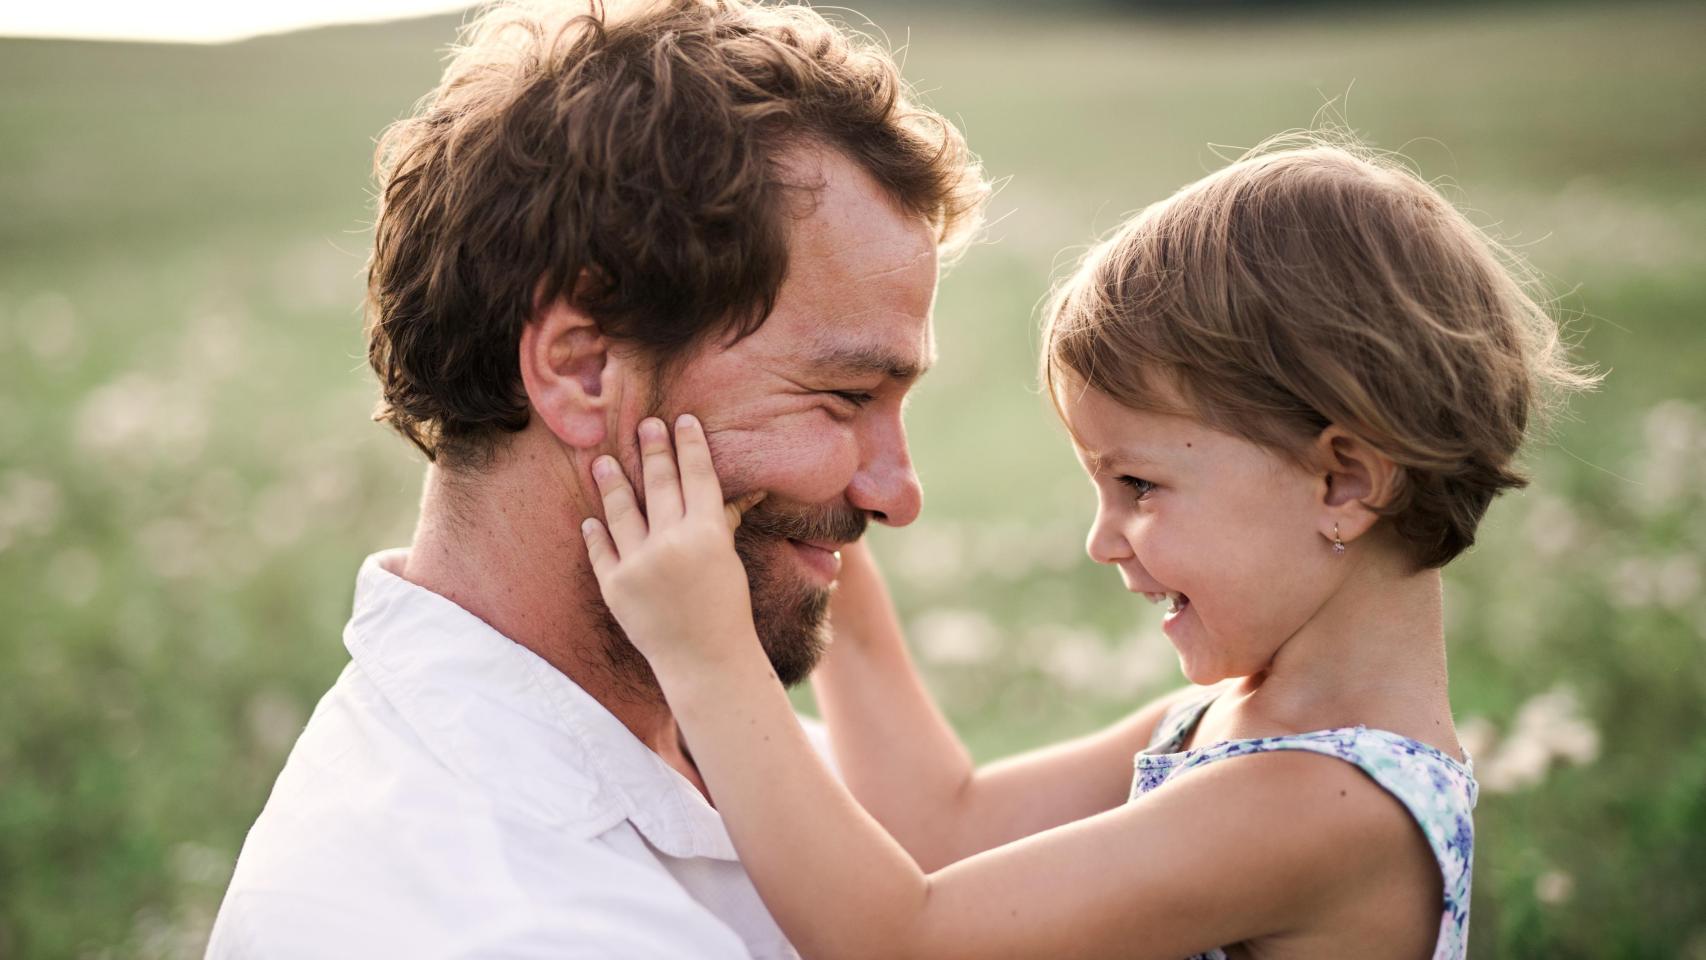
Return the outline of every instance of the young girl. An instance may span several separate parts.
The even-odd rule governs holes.
[[[805,957],[949,958],[1032,957],[1463,957],[1468,920],[1476,784],[1453,729],[1447,690],[1439,569],[1469,546],[1491,498],[1524,482],[1512,462],[1547,387],[1585,387],[1591,378],[1565,360],[1555,327],[1482,235],[1429,186],[1399,166],[1351,148],[1318,143],[1256,153],[1146,210],[1089,255],[1049,308],[1042,372],[1099,502],[1087,547],[1093,560],[1117,567],[1127,590],[1168,606],[1163,627],[1194,686],[1141,710],[1106,733],[976,771],[915,678],[879,576],[863,550],[848,550],[833,614],[836,642],[818,688],[847,788],[818,763],[754,634],[744,573],[730,542],[742,505],[725,506],[698,421],[683,415],[673,436],[656,420],[640,425],[648,515],[610,458],[593,465],[611,526],[589,519],[583,532],[605,599],[633,643],[648,657],[747,869],[783,929]]]

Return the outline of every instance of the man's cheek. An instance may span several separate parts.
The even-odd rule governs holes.
[[[807,424],[777,424],[775,428],[796,427],[763,431],[739,429],[725,429],[707,436],[725,496],[731,497],[759,490],[771,491],[802,502],[817,502],[832,498],[850,479],[856,457],[849,444],[838,444],[829,429],[810,429]],[[844,474],[839,485],[834,482],[837,474]]]
[[[714,428],[710,423],[706,423],[707,442],[724,496],[731,499],[759,488],[754,479],[760,458],[755,453],[755,437],[751,431],[733,428]]]

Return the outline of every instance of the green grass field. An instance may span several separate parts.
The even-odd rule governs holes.
[[[1495,506],[1481,544],[1449,573],[1454,700],[1482,778],[1473,938],[1476,957],[1706,957],[1706,296],[1706,9],[1696,5],[1535,5],[1364,16],[1337,11],[1230,24],[871,9],[930,102],[957,120],[1002,185],[988,237],[945,277],[938,308],[941,366],[919,390],[909,425],[929,504],[918,526],[878,537],[930,679],[977,756],[987,759],[1093,728],[1181,680],[1148,610],[1081,555],[1092,502],[1033,379],[1036,305],[1050,282],[1095,235],[1270,133],[1312,124],[1325,106],[1380,147],[1398,149],[1546,272],[1586,357],[1611,375],[1532,457],[1536,486]],[[0,679],[0,958],[197,956],[239,846],[302,722],[347,658],[338,638],[358,561],[409,536],[421,466],[403,443],[366,421],[373,397],[358,326],[372,138],[433,84],[454,20],[337,29],[213,48],[0,40]]]

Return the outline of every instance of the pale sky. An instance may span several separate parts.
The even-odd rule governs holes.
[[[225,0],[218,2],[191,0],[0,0],[0,36],[23,36],[193,42],[220,42],[332,23],[379,21],[427,15],[468,8],[473,0],[255,0]]]

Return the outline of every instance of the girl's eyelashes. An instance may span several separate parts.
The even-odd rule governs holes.
[[[1123,475],[1116,478],[1117,482],[1131,489],[1136,494],[1136,499],[1142,500],[1157,487],[1154,483],[1134,476]]]

